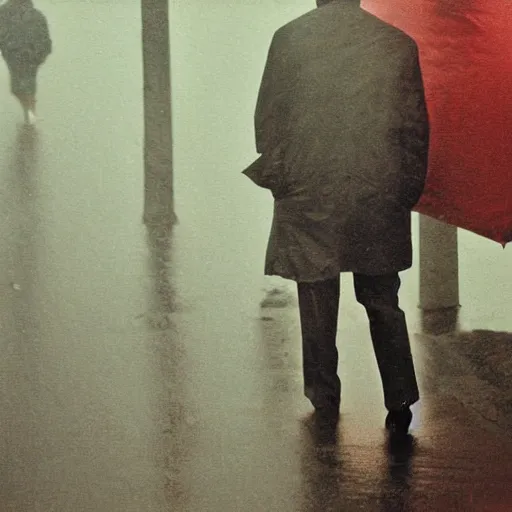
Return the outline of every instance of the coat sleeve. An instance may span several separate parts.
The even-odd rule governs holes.
[[[254,120],[255,124],[256,146],[257,152],[264,155],[269,153],[273,153],[285,137],[285,129],[289,114],[289,92],[291,77],[289,49],[280,29],[274,36],[271,43],[259,90]]]
[[[0,7],[0,51],[4,51],[2,50],[5,44],[8,30],[8,22],[5,15],[5,7],[1,6]]]
[[[258,95],[254,120],[257,152],[261,155],[253,164],[243,171],[254,183],[261,187],[269,189],[276,199],[285,193],[286,189],[282,157],[282,149],[286,139],[286,128],[289,118],[290,85],[292,80],[290,63],[289,50],[280,30],[273,37],[268,54]]]
[[[36,59],[39,63],[43,63],[46,59],[52,52],[52,40],[50,36],[48,22],[43,14],[38,11],[34,21],[33,33],[37,35],[37,40],[35,41],[36,53]]]
[[[401,118],[401,126],[399,132],[401,155],[401,170],[403,182],[402,193],[403,204],[412,209],[418,202],[422,194],[427,176],[430,129],[422,74],[419,60],[418,49],[414,43],[404,60],[401,72],[402,93],[400,102]]]

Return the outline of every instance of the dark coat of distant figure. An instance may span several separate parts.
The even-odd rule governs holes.
[[[18,98],[24,109],[26,118],[35,111],[37,84],[37,73],[38,69],[52,52],[52,43],[46,18],[39,10],[34,7],[32,0],[9,0],[4,4],[0,6],[0,49],[9,69],[11,77],[11,91]]]
[[[255,183],[272,191],[275,199],[273,222],[266,256],[265,273],[303,282],[323,281],[337,276],[342,272],[377,275],[399,272],[412,266],[411,210],[421,196],[426,179],[429,136],[428,119],[416,44],[410,37],[359,8],[359,3],[334,1],[295,20],[278,30],[272,41],[260,89],[255,116],[256,145],[261,157],[244,171]]]

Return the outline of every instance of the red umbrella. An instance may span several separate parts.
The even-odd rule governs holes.
[[[429,171],[425,192],[416,210],[421,213],[474,232],[503,244],[512,241],[512,66],[512,0],[363,0],[362,5],[366,10],[401,29],[415,39],[419,47],[431,124],[431,147]]]

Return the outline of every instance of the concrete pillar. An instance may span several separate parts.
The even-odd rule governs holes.
[[[170,56],[169,17],[168,0],[141,0],[144,85],[144,164],[145,168],[144,191],[144,223],[149,224],[173,224],[177,221],[174,211],[173,188],[171,103]]]
[[[420,239],[419,252],[420,280],[419,307],[425,311],[433,311],[453,308],[458,309],[460,305],[459,300],[458,246],[457,237],[457,228],[426,216],[420,215]]]

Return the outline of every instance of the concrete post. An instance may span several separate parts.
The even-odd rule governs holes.
[[[420,294],[419,307],[425,311],[433,311],[453,308],[459,309],[459,284],[457,228],[420,214],[420,246],[419,251],[420,265]]]
[[[144,191],[144,223],[149,224],[174,224],[177,220],[174,212],[173,189],[171,105],[170,56],[169,15],[168,0],[141,0],[144,85],[144,164],[145,168]]]

